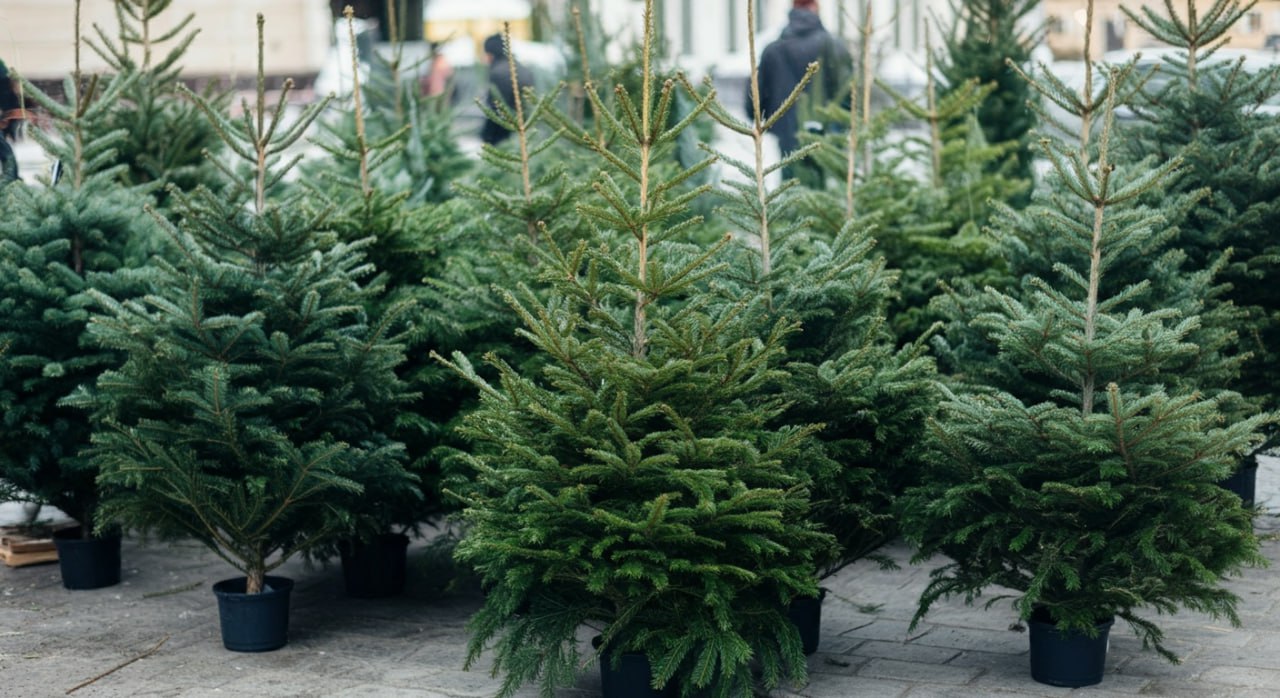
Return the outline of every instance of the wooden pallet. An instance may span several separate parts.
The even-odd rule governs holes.
[[[27,527],[9,526],[0,528],[0,558],[7,566],[14,567],[57,561],[58,555],[52,536],[53,530],[64,526],[55,526],[31,528]]]

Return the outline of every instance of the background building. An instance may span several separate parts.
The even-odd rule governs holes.
[[[260,12],[266,17],[265,61],[273,73],[294,76],[303,83],[316,73],[330,46],[331,22],[328,1],[308,0],[176,0],[172,8],[157,20],[156,30],[167,31],[191,12],[197,16],[190,27],[201,30],[183,59],[184,74],[193,77],[216,77],[236,80],[252,78],[256,71],[256,14]],[[70,73],[74,65],[74,0],[3,0],[0,4],[0,58],[33,80],[58,80]],[[81,3],[82,36],[93,37],[92,25],[99,25],[107,36],[115,38],[117,25],[113,1],[89,0]],[[88,72],[104,70],[107,64],[91,50],[81,48],[82,69]]]
[[[1136,11],[1144,5],[1149,5],[1163,13],[1163,2],[1131,0],[1096,0],[1092,42],[1093,58],[1098,58],[1104,51],[1135,50],[1161,45],[1158,41],[1135,24],[1120,10],[1121,5]],[[1083,58],[1086,15],[1083,2],[1076,0],[1042,0],[1046,26],[1046,42],[1056,58],[1074,60]],[[1233,49],[1274,50],[1280,47],[1280,0],[1261,0],[1240,21],[1232,33],[1228,46]],[[1181,0],[1172,3],[1182,17],[1186,15],[1186,2]],[[1197,0],[1196,5],[1201,13],[1212,5],[1212,0]]]

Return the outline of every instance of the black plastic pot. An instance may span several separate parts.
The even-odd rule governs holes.
[[[1255,501],[1256,483],[1256,478],[1258,470],[1258,463],[1256,458],[1250,457],[1242,461],[1234,473],[1220,483],[1223,488],[1239,496],[1246,507],[1252,507]]]
[[[287,641],[290,595],[293,585],[292,579],[280,577],[266,576],[264,590],[257,594],[245,594],[247,578],[241,577],[220,581],[213,586],[213,591],[218,601],[221,631],[224,647],[229,650],[243,652],[261,652],[274,650],[284,646]]]
[[[674,682],[670,682],[665,690],[659,691],[651,687],[652,669],[647,657],[641,653],[623,653],[616,668],[614,668],[612,655],[606,651],[600,653],[599,662],[602,687],[602,698],[672,698],[678,694],[675,689]],[[592,641],[593,647],[599,649],[601,639],[598,635]]]
[[[796,627],[799,633],[805,655],[813,655],[817,650],[820,642],[821,606],[827,590],[821,589],[818,597],[800,598],[793,599],[787,611],[789,619]]]
[[[341,541],[339,547],[346,595],[357,598],[381,598],[401,594],[405,588],[407,547],[410,541],[407,535],[396,533],[383,533],[369,541]]]
[[[1104,674],[1110,631],[1114,618],[1095,624],[1096,637],[1091,637],[1077,630],[1061,632],[1050,619],[1047,610],[1037,609],[1029,620],[1030,661],[1032,678],[1037,682],[1060,687],[1081,687],[1100,683]]]
[[[101,588],[119,584],[121,577],[121,535],[117,533],[101,537],[81,538],[81,528],[77,527],[53,532],[54,542],[57,550],[63,585],[66,589],[80,590]]]

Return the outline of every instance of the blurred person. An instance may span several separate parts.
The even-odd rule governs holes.
[[[430,45],[430,59],[427,72],[421,79],[420,84],[421,93],[425,96],[431,97],[444,95],[449,88],[454,73],[453,68],[444,54],[442,43],[433,41]]]
[[[852,69],[852,58],[846,46],[827,31],[820,20],[817,0],[794,0],[787,24],[780,37],[765,47],[758,65],[758,75],[761,118],[766,120],[781,107],[803,76],[810,62],[819,62],[820,70],[804,89],[818,105],[834,100],[846,86]],[[769,131],[777,138],[782,158],[800,148],[798,133],[801,127],[800,113],[802,105],[798,102],[775,122]],[[748,117],[754,117],[751,91],[749,85],[746,96]],[[806,129],[821,131],[820,124],[805,122]],[[783,178],[796,176],[792,168],[783,168]]]
[[[4,62],[0,59],[0,185],[19,178],[17,159],[9,143],[17,138],[21,122],[25,114],[21,100]]]
[[[511,76],[511,59],[507,55],[501,34],[494,34],[484,40],[484,48],[489,65],[489,76],[488,80],[489,96],[495,90],[507,107],[514,111],[515,105],[515,92],[513,88]],[[497,145],[511,135],[509,129],[487,117],[479,135],[483,142],[492,145]],[[516,80],[520,89],[534,85],[533,76],[529,69],[516,62]],[[498,103],[495,99],[491,104],[496,108]]]

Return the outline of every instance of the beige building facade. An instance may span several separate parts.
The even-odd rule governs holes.
[[[264,54],[269,73],[276,75],[312,76],[320,67],[330,44],[331,24],[329,3],[324,0],[175,0],[172,7],[157,20],[156,32],[163,33],[189,14],[196,14],[190,27],[201,30],[183,60],[185,76],[236,79],[251,77],[256,73],[256,15],[261,12],[266,19]],[[29,78],[37,80],[57,79],[70,73],[74,66],[74,0],[0,0],[0,58]],[[114,40],[117,26],[113,0],[82,0],[81,19],[83,36],[94,37],[92,26],[98,25]],[[104,70],[106,63],[88,48],[81,48],[82,69],[88,72]]]
[[[1121,9],[1121,5],[1137,13],[1141,13],[1140,7],[1148,6],[1162,15],[1165,11],[1164,2],[1157,0],[1096,0],[1091,43],[1091,57],[1097,60],[1105,51],[1132,50],[1162,46],[1161,42],[1139,27]],[[1085,1],[1077,0],[1041,0],[1046,30],[1046,42],[1057,59],[1076,60],[1083,58],[1086,21]],[[1260,0],[1235,26],[1227,46],[1234,49],[1274,50],[1280,46],[1280,0]],[[1187,16],[1189,0],[1175,0],[1172,4],[1183,18]],[[1212,6],[1212,0],[1193,0],[1199,14]]]

